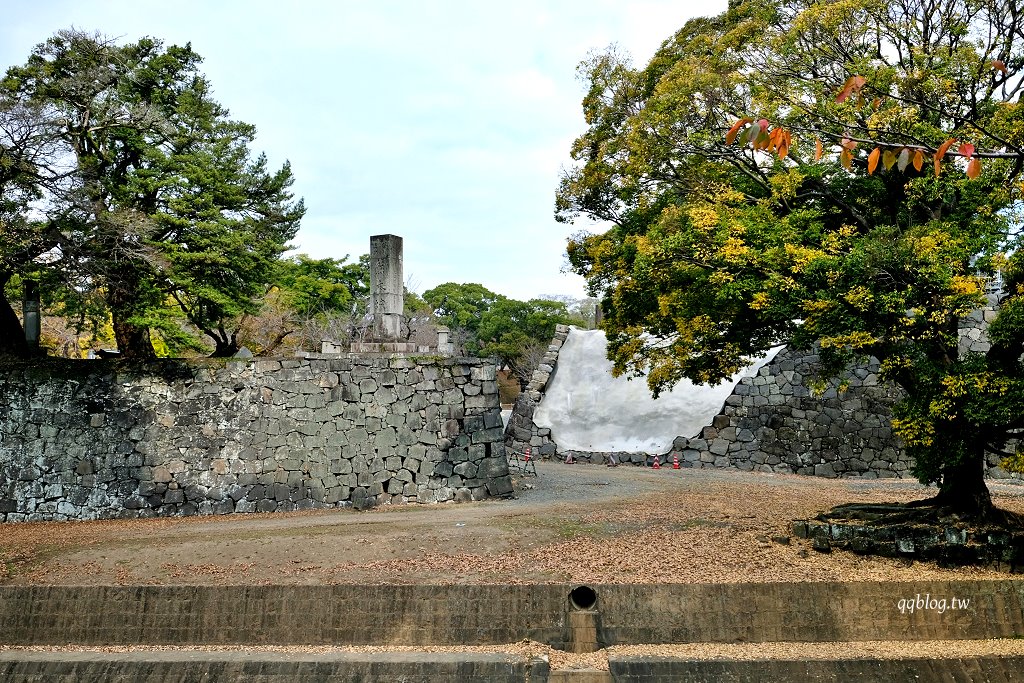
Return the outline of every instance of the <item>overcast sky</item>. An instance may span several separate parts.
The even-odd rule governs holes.
[[[642,65],[687,18],[723,12],[727,0],[607,0],[427,1],[179,0],[173,3],[144,0],[5,0],[0,25],[0,68],[23,63],[34,46],[62,28],[74,27],[132,41],[146,35],[176,44],[193,43],[218,100],[236,117],[258,127],[255,151],[265,151],[274,166],[290,159],[296,180],[294,191],[306,200],[307,212],[294,245],[314,257],[356,257],[368,251],[369,235],[389,232],[404,237],[406,282],[418,293],[444,282],[477,282],[496,292],[523,300],[542,294],[585,295],[581,277],[563,273],[565,239],[574,228],[553,221],[554,195],[561,169],[570,164],[569,145],[585,128],[579,104],[585,88],[576,78],[576,65],[590,53],[616,43]]]

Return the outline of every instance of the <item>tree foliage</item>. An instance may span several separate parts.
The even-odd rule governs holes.
[[[520,382],[525,385],[554,335],[556,325],[573,323],[565,302],[540,299],[533,299],[523,302],[497,294],[476,283],[463,284],[445,283],[423,293],[423,299],[432,306],[438,319],[452,330],[455,338],[461,340],[464,352],[485,357],[497,357],[501,363],[509,367]]]
[[[736,1],[720,16],[693,20],[666,42],[647,66],[637,70],[614,51],[597,55],[581,67],[590,88],[583,102],[588,128],[572,147],[578,165],[563,178],[557,197],[557,217],[570,222],[581,213],[612,224],[605,234],[579,234],[568,243],[570,262],[601,298],[611,357],[618,373],[644,375],[655,394],[678,381],[718,382],[773,345],[819,346],[826,376],[868,355],[880,359],[884,375],[908,391],[892,424],[915,459],[917,477],[940,486],[940,499],[977,512],[991,504],[982,480],[985,450],[999,452],[1024,429],[1024,301],[1024,267],[1018,218],[1024,150],[1024,110],[1019,101],[1024,65],[1024,14],[1016,2],[843,0],[835,3]],[[959,321],[984,302],[986,283],[1001,278],[1006,294],[989,333],[993,346],[987,354],[959,353]]]
[[[88,287],[100,293],[110,312],[119,350],[127,357],[146,358],[154,355],[148,332],[155,328],[170,336],[181,334],[177,318],[182,315],[215,342],[218,356],[238,350],[232,329],[242,315],[254,313],[305,208],[291,196],[292,173],[288,165],[271,171],[264,156],[252,156],[253,126],[230,119],[227,111],[211,97],[209,84],[198,68],[202,59],[188,46],[167,46],[149,37],[123,46],[101,36],[72,30],[62,31],[36,48],[23,66],[9,68],[0,88],[0,111],[11,112],[40,150],[29,162],[28,188],[41,221],[17,222],[4,222],[5,239],[14,229],[29,227],[29,248],[14,249],[6,238],[1,251],[10,269],[38,268],[40,253],[50,253],[46,268],[63,270],[79,292]],[[3,186],[5,203],[13,195]]]
[[[482,316],[493,305],[504,297],[491,291],[477,283],[467,283],[463,284],[448,282],[423,292],[423,299],[434,308],[435,313],[445,325],[453,329],[464,329],[474,333],[478,329]]]

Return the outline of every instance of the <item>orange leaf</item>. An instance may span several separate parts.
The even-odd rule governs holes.
[[[972,157],[975,151],[975,146],[970,143],[963,143],[958,150],[959,154],[969,159]]]
[[[981,162],[979,158],[972,158],[967,167],[966,173],[968,177],[973,180],[980,176],[981,172]]]
[[[820,139],[816,139],[815,144],[815,152],[814,159],[816,162],[820,160],[823,154],[823,148],[822,143]]]
[[[993,68],[1003,73],[1004,75],[1007,74],[1007,68],[1005,63],[1001,60],[992,60],[991,64]]]
[[[936,178],[940,177],[941,171],[941,162],[950,147],[957,142],[956,140],[951,138],[946,140],[941,144],[936,152],[934,162]]]
[[[861,76],[851,76],[846,82],[837,97],[836,101],[841,104],[852,94],[859,93],[860,89],[866,84],[866,79]]]
[[[957,142],[955,139],[948,139],[941,144],[936,153],[936,160],[939,161],[944,157],[950,147]]]
[[[726,135],[726,140],[727,144],[732,144],[734,141],[740,129],[746,124],[750,123],[752,119],[746,118],[742,118],[732,125],[732,126],[728,131]]]
[[[766,133],[764,128],[755,127],[755,129],[760,131],[753,142],[754,149],[761,150],[767,149],[770,145],[770,136]]]
[[[868,161],[867,168],[869,175],[873,174],[873,173],[877,167],[881,153],[881,148],[877,147],[868,155]]]
[[[917,149],[914,154],[912,163],[915,169],[919,172],[922,170],[924,159],[924,155],[922,149]]]
[[[872,107],[877,110],[880,107],[881,103],[881,98],[876,97],[873,101],[872,103]]]
[[[789,149],[788,145],[785,141],[778,146],[778,157],[780,160],[785,158],[788,154],[788,149]]]

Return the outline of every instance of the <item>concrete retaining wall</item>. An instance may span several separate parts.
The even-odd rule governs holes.
[[[365,683],[371,681],[402,681],[406,683],[450,683],[454,681],[492,681],[496,683],[541,683],[548,678],[548,665],[545,661],[500,654],[435,653],[327,654],[228,653],[210,652],[61,653],[0,652],[0,679],[8,683],[23,683],[43,681],[66,681],[78,683],[191,683],[197,681],[231,681],[269,683],[300,680],[304,683]]]
[[[311,645],[485,645],[511,643],[527,638],[564,650],[571,643],[569,585],[502,586],[344,586],[0,587],[0,644],[27,645],[85,644],[96,645],[306,644]],[[708,642],[790,642],[1024,638],[1024,582],[1008,580],[859,583],[806,583],[683,585],[595,585],[598,641],[602,645]]]
[[[0,521],[107,518],[286,510],[350,505],[360,508],[387,503],[465,501],[510,493],[494,364],[476,359],[353,357],[215,362],[167,361],[141,367],[114,361],[47,361],[0,367]]]
[[[808,661],[695,661],[652,656],[636,657],[609,656],[609,672],[604,676],[569,670],[551,671],[547,662],[506,655],[415,653],[292,655],[261,653],[86,653],[0,652],[0,678],[7,683],[37,683],[41,681],[72,681],[76,683],[183,683],[203,680],[272,683],[301,680],[305,683],[366,683],[372,681],[403,681],[407,683],[449,683],[453,681],[485,681],[497,683],[542,683],[553,680],[566,681],[609,680],[618,683],[744,683],[772,681],[815,681],[821,683],[875,683],[949,681],[1016,681],[1024,665],[1024,657],[987,656],[933,660],[913,659],[863,659]]]
[[[196,645],[202,644],[347,645],[484,645],[510,643],[527,638],[561,647],[567,642],[568,587],[494,586],[341,585],[337,586],[274,586],[0,587],[0,644],[157,644]]]
[[[1018,681],[1024,662],[1024,657],[1002,657],[990,656],[933,660],[915,659],[861,659],[830,661],[778,661],[774,660],[734,661],[695,661],[653,657],[609,658],[609,667],[613,680],[617,683],[739,683],[779,681],[813,681],[817,683],[846,683],[850,681],[861,683],[917,683],[959,681],[965,683],[979,681]]]

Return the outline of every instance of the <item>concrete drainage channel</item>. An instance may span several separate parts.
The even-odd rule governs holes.
[[[470,680],[567,683],[800,680],[840,681],[1017,680],[1024,665],[1024,655],[996,657],[979,654],[942,660],[811,657],[818,642],[975,640],[1024,637],[1024,581],[934,581],[930,582],[622,585],[164,586],[0,587],[0,681],[57,681],[302,681],[306,682],[389,681],[425,682]],[[510,654],[413,651],[356,653],[276,652],[268,646],[408,646],[502,645],[528,639],[581,654],[611,646],[692,643],[799,643],[807,658],[738,660],[609,654],[608,671],[552,669],[545,660]],[[203,646],[245,646],[239,651],[203,651]],[[101,651],[130,645],[133,651]],[[194,649],[159,650],[168,645]],[[81,651],[56,649],[71,644]]]

